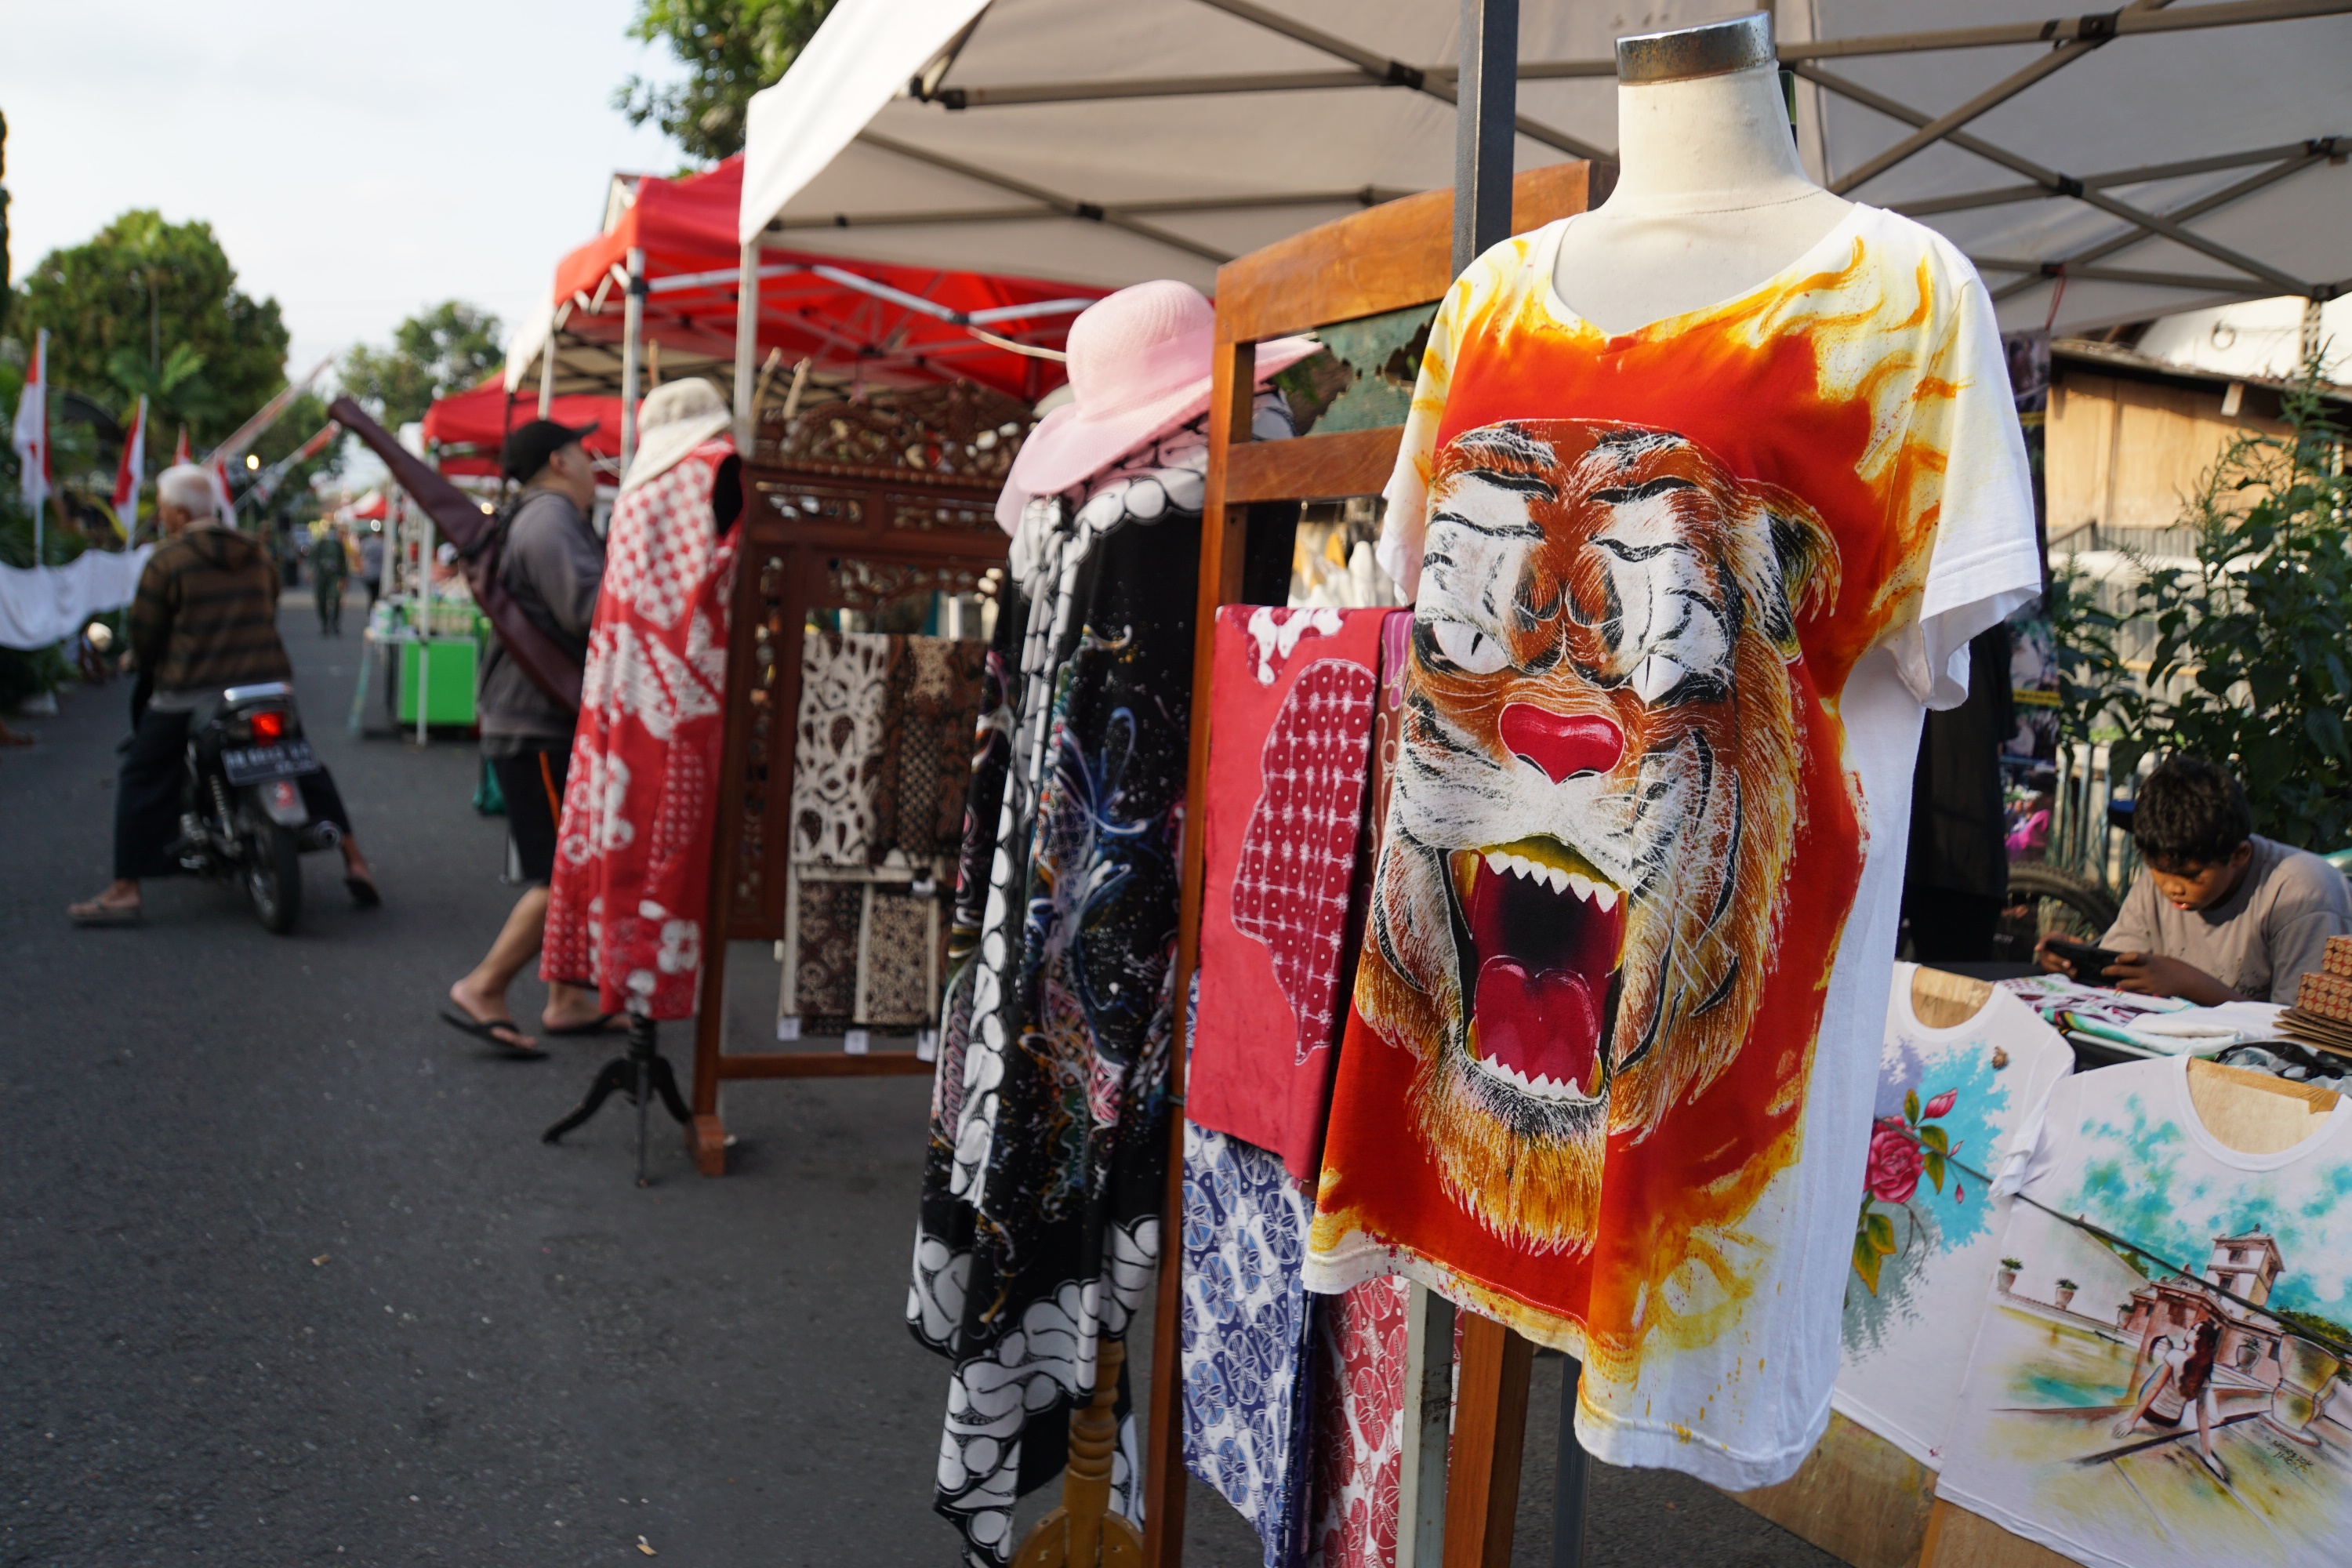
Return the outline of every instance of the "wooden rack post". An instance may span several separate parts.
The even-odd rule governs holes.
[[[1443,189],[1391,202],[1295,236],[1219,268],[1193,679],[1188,802],[1204,803],[1215,609],[1240,597],[1246,509],[1252,503],[1351,498],[1380,493],[1396,459],[1402,426],[1335,432],[1259,443],[1250,436],[1255,343],[1277,337],[1436,303],[1456,273],[1451,252],[1454,192]],[[1180,1568],[1186,1486],[1182,1457],[1180,1356],[1182,1106],[1186,1047],[1181,1006],[1169,1070],[1172,1116],[1152,1355],[1143,1534],[1146,1568]],[[1454,1427],[1457,1456],[1466,1429],[1488,1434],[1492,1464],[1482,1500],[1505,1490],[1499,1473],[1507,1448],[1509,1500],[1514,1506],[1528,1365],[1527,1344],[1491,1322],[1495,1342],[1465,1318],[1465,1339],[1492,1370],[1475,1387],[1465,1374]],[[1519,233],[1585,209],[1589,165],[1573,162],[1521,173],[1512,184],[1512,228]],[[1184,836],[1174,995],[1186,996],[1197,960],[1205,852],[1196,817]],[[1490,1530],[1484,1510],[1465,1539],[1464,1563],[1485,1563]],[[1449,1568],[1458,1561],[1450,1532],[1444,1557]],[[1501,1551],[1508,1551],[1508,1507],[1505,1508]]]
[[[994,519],[997,481],[915,469],[794,458],[744,468],[745,506],[730,639],[725,740],[713,843],[707,943],[696,1027],[689,1141],[698,1169],[707,1176],[725,1173],[726,1135],[718,1105],[722,1081],[932,1073],[933,1062],[916,1052],[725,1051],[727,941],[782,938],[803,626],[812,609],[873,611],[906,595],[929,591],[973,594],[988,568],[1004,562],[1008,543]],[[915,428],[863,445],[892,454],[937,441],[938,432]],[[870,405],[859,405],[864,420],[882,418]]]

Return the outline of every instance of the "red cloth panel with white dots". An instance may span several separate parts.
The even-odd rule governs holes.
[[[612,514],[605,571],[591,630],[544,932],[541,977],[596,988],[605,1012],[634,1008],[658,1019],[688,1018],[696,1009],[723,728],[730,603],[740,529],[718,536],[711,505],[718,468],[735,449],[721,437],[704,443],[668,470],[621,495]]]
[[[1299,1180],[1314,1180],[1340,1013],[1342,971],[1364,824],[1383,611],[1225,606],[1219,611],[1212,700],[1209,775],[1204,816],[1208,873],[1200,951],[1201,1000],[1187,1084],[1187,1112],[1196,1123],[1271,1150]]]

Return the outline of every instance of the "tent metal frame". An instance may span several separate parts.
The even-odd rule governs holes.
[[[1897,209],[1913,217],[2018,201],[2059,198],[2079,201],[2129,226],[2074,254],[1986,268],[2022,275],[1993,290],[1997,302],[2063,277],[2246,296],[2284,293],[2326,301],[2352,287],[2352,279],[2306,279],[2184,227],[2187,223],[2322,162],[2342,162],[2352,138],[2330,132],[2297,144],[2080,178],[2046,167],[1967,131],[1969,124],[2091,53],[2122,40],[2350,14],[2352,0],[2232,0],[2169,10],[2169,0],[2136,0],[2116,11],[2025,22],[1779,44],[1780,64],[1821,89],[1912,127],[1912,132],[1831,182],[1832,191],[1846,195],[1941,142],[2023,175],[2031,184],[1905,204]],[[956,111],[1045,104],[1321,90],[1406,90],[1456,104],[1459,68],[1402,62],[1247,0],[1198,0],[1202,5],[1345,62],[1348,68],[1037,83],[948,84],[969,26],[909,83],[909,96]],[[1147,221],[1151,216],[1376,204],[1400,194],[1370,189],[1101,203],[1038,185],[868,130],[859,143],[1008,193],[1034,205],[772,218],[766,232],[1068,219],[1099,222],[1218,266],[1234,257]],[[1823,68],[1820,62],[2047,43],[2051,51],[1955,108],[1931,115]],[[2166,213],[2154,212],[2108,194],[2116,187],[2266,163],[2253,177]],[[2229,277],[2157,268],[2096,269],[2100,258],[2150,238],[2171,240],[2230,268]],[[1517,134],[1598,164],[1613,165],[1613,153],[1515,111],[1510,122]],[[1612,58],[1520,62],[1517,81],[1613,78]]]

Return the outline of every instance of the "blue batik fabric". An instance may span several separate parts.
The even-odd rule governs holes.
[[[1306,1556],[1306,1495],[1311,1468],[1307,1451],[1309,1298],[1303,1289],[1301,1268],[1313,1195],[1288,1175],[1278,1154],[1187,1122],[1184,1129],[1181,1353],[1184,1458],[1189,1469],[1220,1492],[1251,1524],[1262,1540],[1264,1568],[1291,1568]]]

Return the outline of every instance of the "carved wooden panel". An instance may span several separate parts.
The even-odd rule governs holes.
[[[940,497],[900,496],[892,498],[891,527],[900,530],[970,533],[998,530],[993,503]]]
[[[934,593],[964,594],[978,593],[987,567],[982,563],[946,563],[840,557],[828,560],[817,602],[824,606],[872,612],[912,595]]]
[[[806,484],[789,485],[763,482],[757,487],[765,505],[791,521],[856,528],[862,526],[865,519],[865,497],[860,491]]]
[[[890,472],[992,486],[1001,483],[1033,420],[1028,405],[991,389],[961,381],[945,386],[877,391],[859,398],[836,395],[802,405],[789,424],[781,419],[782,409],[763,412],[756,451],[758,463],[826,471]]]
[[[757,918],[770,901],[769,832],[772,788],[789,791],[789,770],[772,766],[780,734],[789,734],[793,716],[782,711],[786,700],[796,698],[797,668],[784,664],[787,657],[796,661],[800,652],[800,627],[792,624],[788,612],[790,562],[784,552],[756,551],[757,581],[749,607],[752,642],[749,688],[745,694],[749,720],[740,753],[740,803],[732,875],[732,903],[737,921]],[[785,802],[777,798],[775,816],[780,822]],[[776,865],[782,868],[781,837]]]

